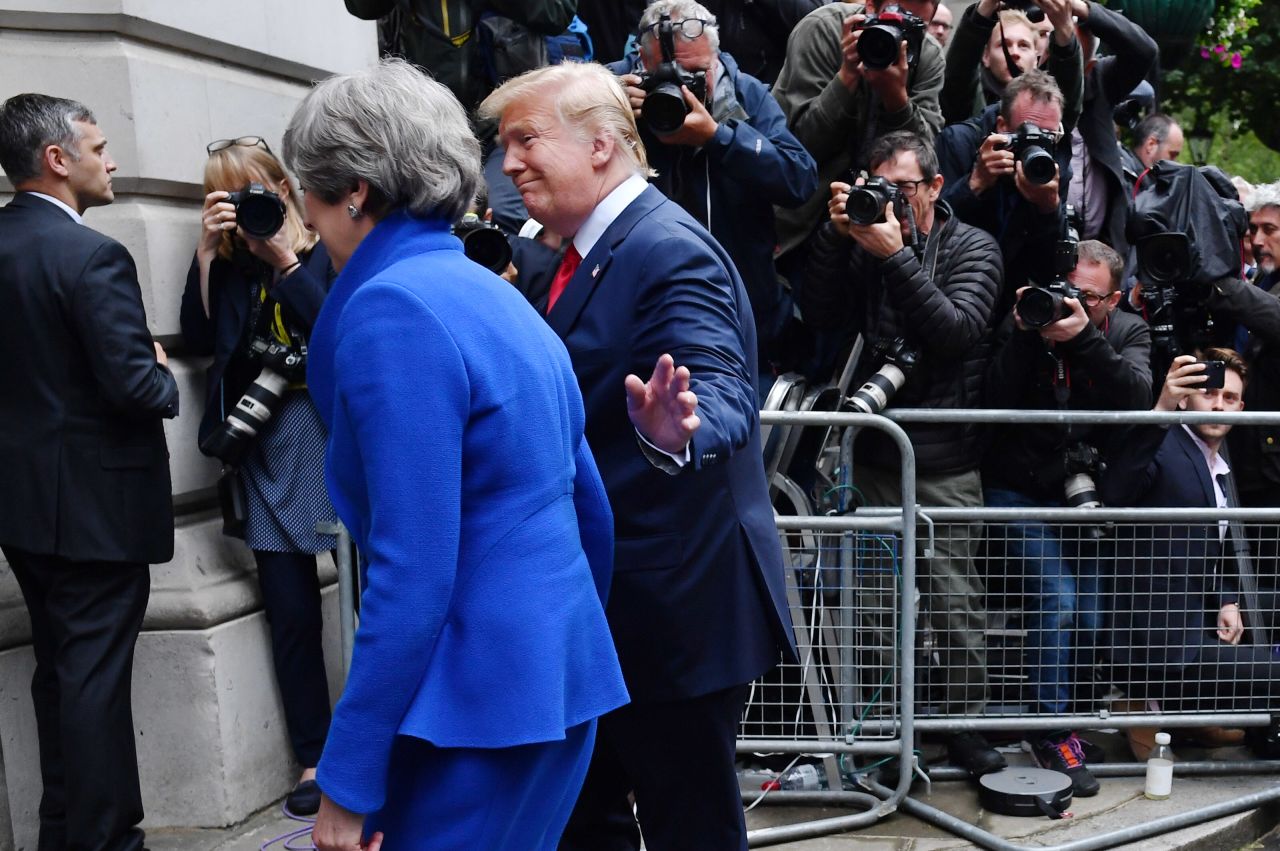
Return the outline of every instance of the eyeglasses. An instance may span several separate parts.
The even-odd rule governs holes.
[[[919,186],[930,182],[930,179],[915,180],[899,181],[894,184],[902,195],[907,198],[912,198],[916,196]]]
[[[706,26],[711,25],[709,20],[694,18],[687,18],[679,21],[671,21],[673,32],[678,32],[686,39],[693,40],[702,36]],[[662,22],[660,21],[642,29],[640,33],[657,32]]]
[[[269,153],[271,153],[270,149],[265,139],[259,136],[243,136],[232,139],[226,139],[216,140],[210,143],[206,146],[206,150],[209,155],[233,146],[256,147],[261,147]]]
[[[1086,306],[1092,308],[1104,303],[1110,296],[1110,294],[1104,296],[1094,293],[1081,290],[1079,300]]]

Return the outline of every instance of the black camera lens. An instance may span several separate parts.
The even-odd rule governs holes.
[[[891,24],[882,23],[870,26],[862,30],[858,40],[858,54],[864,66],[871,69],[883,69],[892,65],[897,61],[901,44],[905,34],[901,28]]]
[[[464,254],[474,262],[498,274],[505,272],[512,259],[512,248],[506,237],[500,229],[482,224],[478,224],[470,228],[455,227],[455,233],[462,240]]]
[[[260,239],[268,239],[277,233],[285,222],[285,206],[279,195],[266,189],[262,184],[251,183],[243,189],[230,194],[227,200],[235,206],[237,226],[247,235]]]
[[[689,110],[680,87],[670,83],[662,83],[646,95],[642,109],[642,116],[654,133],[665,134],[674,133],[682,126]]]
[[[1017,303],[1017,312],[1024,325],[1036,329],[1042,328],[1064,317],[1070,312],[1064,304],[1062,295],[1040,287],[1032,287],[1024,291]]]
[[[884,211],[885,205],[895,198],[889,185],[878,178],[874,178],[863,185],[854,187],[850,190],[846,204],[846,211],[853,224],[868,225],[885,221]]]
[[[1143,238],[1137,243],[1137,255],[1140,274],[1140,278],[1155,284],[1163,284],[1174,283],[1189,278],[1193,269],[1190,241],[1185,233],[1154,234]]]
[[[1023,173],[1027,180],[1036,185],[1045,185],[1052,181],[1056,173],[1056,162],[1051,154],[1044,149],[1036,146],[1032,146],[1025,149],[1019,158],[1023,168]]]

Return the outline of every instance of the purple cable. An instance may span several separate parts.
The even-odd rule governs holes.
[[[273,845],[280,844],[282,851],[314,851],[315,847],[310,839],[310,835],[315,819],[297,815],[288,810],[287,803],[282,803],[281,808],[283,814],[289,819],[300,822],[305,823],[305,827],[293,830],[266,841],[260,847],[260,851],[267,851]],[[294,845],[294,841],[304,837],[308,840],[306,845]]]

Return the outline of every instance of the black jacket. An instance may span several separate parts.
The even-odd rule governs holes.
[[[240,358],[233,357],[245,344],[250,311],[250,297],[253,289],[251,277],[234,263],[217,257],[211,265],[209,287],[210,314],[206,317],[200,295],[198,262],[193,260],[182,299],[180,321],[183,338],[191,355],[214,356],[206,372],[206,393],[205,408],[198,431],[198,440],[202,442],[226,418],[226,414],[256,375],[257,370]],[[323,244],[317,244],[314,250],[300,256],[303,266],[271,287],[270,294],[282,307],[287,315],[302,330],[309,333],[335,275]]]
[[[1224,325],[1224,319],[1233,320],[1249,329],[1244,354],[1249,365],[1249,377],[1244,393],[1245,409],[1251,411],[1280,411],[1280,279],[1280,275],[1274,273],[1254,286],[1238,280],[1219,281],[1215,286],[1210,305],[1216,325]],[[1280,425],[1237,425],[1227,434],[1233,474],[1242,493],[1280,490]]]
[[[742,70],[770,88],[776,80],[785,60],[788,37],[798,22],[808,14],[824,4],[826,0],[707,0],[703,5],[717,17],[721,50],[731,54],[737,59]]]
[[[168,453],[161,419],[177,415],[178,390],[173,374],[157,362],[133,259],[121,244],[75,221],[52,203],[21,192],[0,211],[0,543],[41,555],[53,555],[76,561],[165,562],[173,555],[173,518]]]
[[[992,237],[955,219],[941,204],[922,259],[906,248],[880,261],[834,231],[829,223],[820,229],[814,241],[803,289],[796,295],[805,323],[818,330],[848,330],[862,334],[869,347],[901,336],[920,354],[919,362],[890,404],[899,407],[965,408],[978,406],[990,351],[992,313],[1001,282],[1000,252]],[[977,468],[980,458],[978,428],[973,425],[906,425],[921,472],[934,474],[957,473]],[[897,469],[897,452],[891,440],[879,430],[866,430],[859,440],[858,462],[877,467]],[[860,385],[882,365],[865,354],[855,375],[855,385]],[[932,276],[924,268],[933,250],[937,250]]]
[[[1149,366],[1151,343],[1148,325],[1134,314],[1114,310],[1102,330],[1089,323],[1076,337],[1051,349],[1036,330],[1017,330],[1011,314],[1003,324],[986,383],[986,407],[1005,409],[1135,410],[1149,408],[1152,402],[1152,380]],[[983,466],[983,486],[1010,489],[1047,502],[1062,501],[1065,477],[1064,452],[1070,441],[1081,440],[1107,453],[1106,433],[1093,426],[1073,426],[1012,424],[996,427]],[[1059,372],[1059,356],[1064,367]]]

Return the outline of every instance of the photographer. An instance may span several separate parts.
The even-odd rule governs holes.
[[[939,99],[943,116],[948,125],[982,115],[983,110],[1001,99],[1008,83],[1027,72],[1040,66],[1054,79],[1064,96],[1063,122],[1067,130],[1073,127],[1080,113],[1084,87],[1083,59],[1080,45],[1076,37],[1072,15],[1080,13],[1081,0],[1043,0],[1036,5],[1025,2],[1001,2],[997,0],[980,0],[965,10],[957,27],[947,56],[945,82]],[[1038,29],[1027,16],[1027,11],[1038,8],[1052,29],[1046,56],[1040,52]]]
[[[1062,136],[1063,95],[1056,83],[1043,71],[1031,70],[1009,82],[999,104],[987,108],[980,118],[946,127],[937,141],[938,162],[946,182],[943,196],[960,220],[986,231],[998,240],[1003,255],[1005,289],[998,304],[997,317],[1003,317],[1012,301],[1012,294],[1030,280],[1047,281],[1054,276],[1051,247],[1063,230],[1062,190],[1069,178],[1071,149]]]
[[[609,68],[620,75],[635,113],[648,157],[657,174],[652,183],[707,228],[730,255],[746,286],[758,332],[762,396],[773,381],[774,342],[792,313],[792,305],[778,279],[773,262],[775,238],[774,205],[793,208],[814,193],[817,177],[813,159],[787,128],[783,113],[760,82],[740,70],[731,56],[720,52],[717,21],[705,7],[692,0],[657,0],[647,7],[640,21],[640,54],[635,63],[616,63]],[[671,40],[674,66],[664,56],[663,33]]]
[[[1150,333],[1144,322],[1128,312],[1116,311],[1125,263],[1115,251],[1097,241],[1079,242],[1076,266],[1065,278],[1078,294],[1060,299],[1067,314],[1038,328],[1029,327],[1021,313],[1030,287],[1019,291],[1020,302],[1004,323],[986,383],[987,406],[1006,409],[1135,410],[1148,408],[1151,400]],[[1034,687],[1038,713],[1067,713],[1073,699],[1086,702],[1088,695],[1072,693],[1072,683],[1087,682],[1092,661],[1092,639],[1101,624],[1097,566],[1082,528],[1021,521],[989,527],[988,552],[1003,553],[1009,572],[1023,580],[1028,675]],[[1086,482],[1074,476],[1098,476],[1097,456],[1106,450],[1097,427],[1017,424],[997,427],[982,467],[985,503],[991,507],[1059,507],[1080,502]],[[1056,730],[1032,740],[1033,753],[1041,764],[1070,775],[1075,795],[1095,795],[1099,785],[1088,771],[1080,740],[1070,730]]]
[[[816,330],[859,330],[874,350],[888,348],[905,380],[891,402],[905,407],[960,408],[976,406],[988,358],[992,311],[1000,285],[999,251],[991,237],[958,221],[937,198],[943,187],[931,146],[914,133],[899,131],[880,137],[869,150],[873,182],[858,187],[832,183],[829,221],[816,236],[799,305],[806,324]],[[980,531],[976,526],[939,527],[933,557],[920,561],[919,588],[929,603],[929,618],[935,637],[942,642],[938,675],[945,678],[943,703],[948,714],[980,714],[988,696],[981,583],[972,562]],[[981,506],[978,435],[975,425],[907,425],[918,465],[917,494],[922,505]],[[870,428],[861,433],[855,448],[854,484],[871,505],[900,505],[900,479],[897,448],[884,432]],[[948,744],[952,759],[976,776],[1003,768],[1006,762],[976,731],[953,736]],[[850,216],[863,217],[872,185],[884,193],[871,199],[870,216],[883,209],[881,220],[859,225]],[[854,378],[864,382],[883,366],[881,359],[866,360]]]
[[[943,125],[937,99],[943,81],[944,59],[940,46],[930,38],[920,40],[917,59],[910,61],[905,43],[894,63],[879,69],[866,66],[857,48],[865,22],[890,3],[877,0],[866,4],[836,3],[818,8],[798,22],[789,39],[786,60],[772,92],[786,116],[788,127],[816,160],[818,168],[818,187],[799,208],[778,211],[778,241],[783,257],[801,247],[825,217],[829,183],[866,164],[871,141],[881,134],[905,129],[930,142]],[[897,5],[927,26],[938,6],[936,0],[901,0]],[[804,266],[799,251],[789,261],[797,273]]]
[[[214,356],[207,374],[206,408],[199,429],[201,451],[240,460],[227,466],[238,474],[223,481],[243,503],[242,537],[253,552],[272,642],[273,660],[294,755],[304,771],[286,804],[294,814],[313,814],[319,806],[319,790],[313,779],[328,730],[330,710],[321,639],[321,599],[315,554],[334,549],[335,536],[316,532],[316,523],[336,521],[323,482],[325,431],[304,383],[305,343],[334,276],[327,252],[303,223],[302,212],[282,166],[261,137],[250,136],[210,143],[204,178],[205,197],[201,234],[182,299],[181,329],[190,353]],[[250,416],[243,421],[257,425],[256,436],[234,428],[228,416],[246,418],[239,401],[247,391],[261,395],[262,376],[277,373],[289,382],[267,412],[265,424]],[[271,344],[300,362],[290,371],[256,353]],[[253,196],[241,188],[254,183],[267,193]]]

